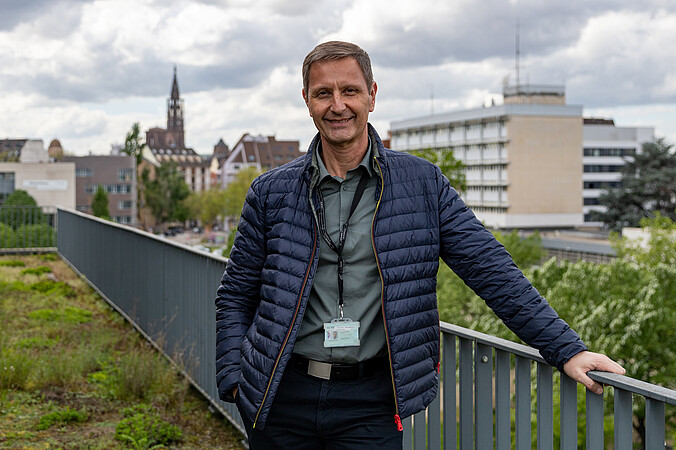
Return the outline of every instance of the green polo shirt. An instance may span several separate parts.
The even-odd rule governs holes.
[[[359,335],[361,346],[324,348],[324,324],[339,316],[337,269],[338,256],[319,235],[319,260],[305,313],[297,336],[294,352],[310,359],[325,362],[353,363],[366,360],[387,353],[381,302],[381,281],[375,257],[371,236],[371,229],[376,207],[377,174],[372,167],[373,148],[369,140],[369,149],[360,164],[347,172],[344,180],[328,173],[318,150],[320,143],[313,151],[313,165],[319,171],[318,186],[323,196],[327,232],[337,246],[339,238],[339,231],[347,219],[353,198],[362,173],[367,172],[369,179],[364,194],[351,218],[343,252],[344,265],[344,317],[360,322]]]

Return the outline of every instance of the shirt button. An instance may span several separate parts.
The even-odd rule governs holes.
[[[348,189],[348,187],[346,186],[344,186],[342,187],[343,191],[347,191]]]

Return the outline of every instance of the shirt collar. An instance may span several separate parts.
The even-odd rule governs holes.
[[[318,140],[313,150],[312,166],[315,166],[319,174],[319,181],[323,180],[327,177],[332,177],[326,168],[324,163],[320,155],[321,140]],[[373,176],[373,171],[370,162],[373,151],[373,147],[371,138],[369,135],[369,146],[362,160],[357,167],[364,167],[369,176]],[[355,170],[354,168],[349,171]]]

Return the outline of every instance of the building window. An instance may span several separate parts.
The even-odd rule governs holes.
[[[622,181],[585,181],[583,185],[584,189],[613,189],[622,187]]]
[[[125,181],[132,181],[133,177],[133,169],[131,168],[125,168],[123,169],[118,169],[118,181],[124,182]]]
[[[76,169],[76,177],[92,177],[93,175],[93,170],[88,168],[79,168],[81,169]]]
[[[130,224],[131,222],[131,216],[114,216],[113,219],[116,222],[122,224]]]
[[[252,162],[255,161],[255,155],[248,155],[248,161]]]
[[[617,173],[622,171],[623,165],[584,165],[584,173]]]
[[[634,156],[636,152],[636,148],[584,148],[583,153],[584,156],[595,157],[621,157]]]
[[[3,204],[7,197],[13,193],[15,189],[15,174],[12,172],[0,172],[0,205]]]
[[[585,197],[584,200],[584,204],[585,206],[596,205],[600,205],[600,201],[598,197]]]
[[[102,185],[107,194],[127,194],[131,193],[131,185],[121,184],[116,185]],[[91,195],[95,193],[98,185],[93,184],[85,186],[85,193]]]
[[[133,205],[133,201],[131,200],[121,200],[119,201],[118,202],[118,209],[121,210],[127,210],[132,209]]]

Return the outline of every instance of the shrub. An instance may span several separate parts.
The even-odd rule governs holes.
[[[49,348],[54,346],[58,343],[58,339],[53,339],[41,337],[31,337],[22,339],[16,342],[16,347],[21,348]]]
[[[80,410],[74,410],[67,406],[65,409],[54,411],[42,416],[37,426],[37,430],[45,430],[57,424],[67,424],[75,422],[83,423],[88,419],[88,413],[84,408]]]
[[[4,261],[0,261],[0,267],[23,267],[25,266],[25,262],[17,260],[2,260]],[[2,224],[0,224],[0,229],[2,226]]]
[[[58,311],[51,309],[40,309],[32,311],[28,315],[29,318],[37,320],[41,320],[53,322],[58,320],[69,323],[74,323],[78,324],[82,323],[86,323],[90,321],[93,314],[89,311],[75,307],[67,307],[62,311]]]
[[[51,280],[41,280],[29,286],[30,290],[36,291],[47,294],[59,294],[65,297],[69,298],[73,298],[76,296],[76,292],[71,286],[64,282],[58,282]]]
[[[37,266],[39,267],[29,268],[25,269],[21,271],[21,274],[24,275],[28,274],[39,275],[46,273],[51,273],[52,269],[50,267],[46,266]]]
[[[23,352],[16,352],[10,349],[4,349],[0,351],[0,391],[7,389],[24,389],[28,376],[32,369],[33,365],[33,361]]]
[[[0,222],[0,248],[13,248],[15,244],[15,233],[11,226],[4,223]]]
[[[159,445],[166,446],[179,441],[182,439],[182,431],[176,426],[165,421],[161,418],[157,409],[149,405],[144,404],[140,404],[133,407],[123,409],[122,416],[125,418],[116,425],[115,439],[123,442],[136,449],[148,449]]]
[[[56,246],[56,230],[47,224],[32,224],[30,225],[23,225],[18,228],[15,233],[15,247],[52,247]]]
[[[24,224],[37,224],[43,222],[44,216],[41,209],[34,198],[24,190],[17,190],[8,196],[0,210],[0,222],[4,223],[15,229]]]

